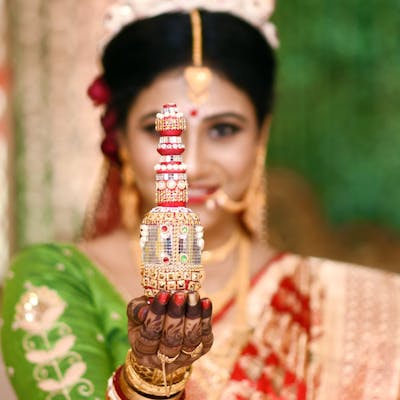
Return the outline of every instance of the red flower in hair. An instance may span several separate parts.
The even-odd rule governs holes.
[[[111,109],[107,109],[105,113],[102,115],[101,119],[101,123],[104,129],[107,133],[115,129],[117,122],[117,114],[115,110]]]
[[[104,155],[105,155],[111,160],[118,163],[119,161],[119,155],[118,148],[119,150],[117,135],[115,131],[114,131],[107,134],[106,135],[101,144],[101,149]]]
[[[106,82],[105,81],[104,76],[100,75],[102,76],[97,77],[89,87],[87,91],[88,96],[92,99],[95,104],[95,105],[99,105],[106,104],[110,101],[111,97],[111,92]]]

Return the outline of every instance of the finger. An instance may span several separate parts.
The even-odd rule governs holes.
[[[140,357],[142,355],[151,355],[157,352],[163,328],[169,297],[169,293],[165,291],[160,291],[155,297],[139,330],[139,333],[132,347],[136,356]]]
[[[184,336],[182,346],[182,351],[184,354],[193,352],[199,345],[202,340],[202,322],[201,318],[202,314],[202,309],[198,292],[190,292],[188,296],[186,314],[184,330]]]
[[[168,357],[172,358],[178,355],[180,352],[183,340],[186,305],[186,293],[179,291],[173,294],[168,304],[167,313],[164,323],[164,327],[159,348],[160,352]]]
[[[127,308],[127,313],[129,328],[132,329],[142,324],[147,316],[148,311],[150,307],[145,296],[133,299],[128,305]]]
[[[203,347],[202,354],[206,354],[210,349],[212,345],[213,341],[213,337],[211,321],[212,313],[212,304],[209,298],[206,298],[201,299],[202,317],[202,339]]]

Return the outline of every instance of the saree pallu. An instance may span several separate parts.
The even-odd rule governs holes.
[[[234,305],[223,312],[213,327],[216,340],[210,353],[198,361],[185,398],[192,400],[245,400],[316,400],[394,400],[399,399],[400,375],[400,281],[397,275],[358,266],[315,258],[306,258],[287,254],[271,261],[253,283],[247,305],[249,328],[246,343],[239,350],[241,333],[234,323]]]

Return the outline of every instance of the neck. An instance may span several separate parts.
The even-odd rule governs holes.
[[[205,251],[212,251],[218,248],[226,243],[235,233],[239,232],[242,228],[240,222],[236,219],[225,219],[223,223],[214,224],[213,226],[205,228],[205,235],[204,233],[205,241]]]

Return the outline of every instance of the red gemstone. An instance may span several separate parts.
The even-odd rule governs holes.
[[[169,263],[169,257],[164,257],[163,260],[164,263]]]
[[[194,109],[190,110],[190,114],[193,118],[194,117],[198,115],[198,111],[197,109]]]
[[[163,232],[167,232],[168,231],[168,227],[165,225],[164,224],[161,228]]]

